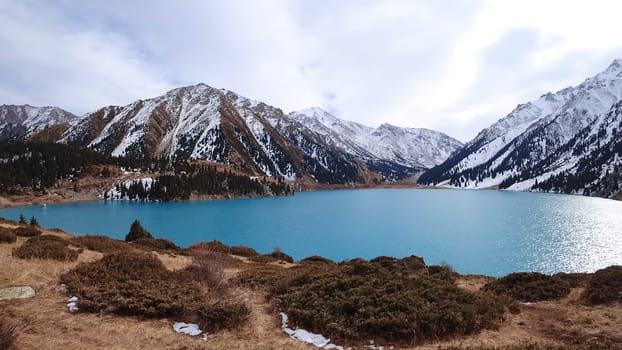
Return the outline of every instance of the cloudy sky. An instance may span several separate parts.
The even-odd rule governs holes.
[[[0,104],[57,105],[79,115],[105,105],[125,105],[137,99],[160,95],[172,88],[203,82],[214,87],[222,87],[281,108],[286,112],[318,105],[339,117],[375,126],[385,122],[401,126],[432,128],[468,142],[480,130],[510,112],[517,104],[538,98],[541,94],[574,85],[605,69],[614,58],[622,58],[622,37],[619,25],[622,1],[516,1],[319,0],[127,1],[54,1],[0,0]]]

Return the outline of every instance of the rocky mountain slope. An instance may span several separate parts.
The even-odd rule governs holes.
[[[207,160],[218,162],[254,175],[275,176],[289,181],[298,180],[331,184],[364,183],[381,180],[381,176],[391,180],[399,179],[421,171],[439,163],[460,146],[459,142],[443,134],[429,130],[400,128],[386,124],[376,129],[341,120],[317,109],[318,113],[298,112],[287,115],[280,109],[239,95],[231,91],[199,84],[172,90],[161,96],[132,103],[126,106],[108,106],[86,115],[65,132],[59,141],[84,145],[106,154]]]
[[[508,115],[481,132],[472,140],[437,167],[432,168],[420,177],[420,183],[445,185],[468,188],[483,188],[496,186],[518,190],[549,190],[578,193],[583,193],[582,188],[594,185],[619,165],[620,155],[615,150],[620,137],[617,122],[619,115],[619,104],[622,99],[622,60],[615,60],[607,69],[577,86],[546,94],[534,101],[520,105]],[[580,172],[590,173],[590,180],[584,179],[569,187],[543,186],[543,182],[565,173],[578,176],[579,164],[583,164]],[[612,196],[614,192],[600,195]],[[606,147],[611,150],[604,153]]]
[[[0,141],[13,140],[18,140],[30,135],[39,134],[40,136],[51,133],[56,134],[52,138],[56,137],[68,127],[69,123],[76,120],[76,116],[58,107],[35,107],[28,105],[0,105]]]
[[[288,115],[316,133],[322,135],[326,141],[345,152],[364,160],[370,168],[383,173],[386,177],[399,178],[404,177],[416,172],[431,168],[443,162],[453,152],[461,147],[462,143],[442,133],[432,130],[416,128],[403,128],[384,123],[377,128],[372,128],[358,123],[340,119],[319,108],[313,108],[297,112],[293,112]]]
[[[165,157],[173,159],[200,159],[218,162],[254,175],[274,176],[288,180],[304,178],[334,184],[364,181],[364,172],[357,159],[326,145],[313,134],[300,133],[296,139],[290,139],[279,133],[267,119],[286,118],[281,110],[242,97],[230,91],[213,88],[203,84],[172,90],[161,96],[145,100],[140,100],[123,107],[113,106],[105,107],[87,115],[64,134],[60,142],[83,144],[105,154],[156,157]]]

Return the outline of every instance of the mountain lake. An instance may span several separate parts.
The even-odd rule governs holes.
[[[17,221],[21,212],[28,220],[33,215],[44,228],[58,228],[74,234],[100,234],[123,240],[133,220],[137,219],[157,238],[168,238],[184,248],[195,242],[217,240],[232,246],[243,245],[251,247],[262,253],[270,253],[276,247],[298,260],[308,256],[319,255],[338,261],[359,257],[368,259],[383,255],[398,257],[421,255],[428,264],[450,264],[457,272],[498,276],[517,271],[536,271],[545,273],[568,272],[591,272],[610,265],[622,264],[622,202],[599,198],[565,195],[483,190],[372,189],[307,192],[300,192],[290,197],[279,197],[163,203],[154,202],[102,201],[26,206],[0,210],[0,216]]]

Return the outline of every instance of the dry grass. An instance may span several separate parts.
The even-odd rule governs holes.
[[[13,345],[16,339],[16,332],[15,334],[16,329],[15,325],[11,324],[4,318],[0,318],[0,349],[10,349]]]
[[[77,266],[79,262],[91,262],[101,259],[103,254],[85,248],[74,262],[32,259],[26,260],[12,256],[11,251],[25,242],[25,238],[18,237],[16,243],[0,244],[0,286],[30,285],[36,290],[36,296],[30,299],[0,302],[1,313],[19,327],[16,331],[16,349],[156,349],[280,349],[309,350],[313,347],[291,340],[280,330],[278,318],[272,302],[266,301],[264,292],[235,286],[228,291],[230,298],[242,301],[249,307],[250,313],[243,324],[230,330],[221,330],[210,334],[207,343],[197,338],[173,333],[172,320],[123,317],[111,314],[68,313],[65,305],[67,296],[58,290],[59,276]],[[622,302],[599,305],[585,305],[582,296],[585,287],[572,288],[568,295],[558,300],[518,305],[520,313],[508,314],[498,329],[484,330],[476,334],[400,348],[407,349],[430,350],[449,349],[499,350],[546,349],[561,350],[590,349],[619,349],[622,342]],[[242,270],[264,269],[285,274],[299,272],[303,268],[332,270],[336,264],[319,258],[312,258],[286,269],[279,265],[261,265],[223,255],[226,278],[230,277]],[[182,271],[192,263],[193,256],[154,253],[169,271]],[[455,282],[457,287],[475,292],[491,278],[481,276],[457,276]],[[44,235],[55,234],[63,238],[65,234],[43,230]],[[0,226],[15,228],[15,223],[0,222]],[[367,341],[351,344],[360,349]],[[391,345],[375,338],[377,345]]]

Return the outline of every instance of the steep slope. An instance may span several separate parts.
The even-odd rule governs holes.
[[[550,93],[544,95],[535,101],[520,105],[507,116],[481,132],[472,140],[443,163],[422,175],[418,181],[425,184],[441,184],[459,187],[477,188],[514,184],[504,180],[526,174],[540,166],[540,162],[550,157],[558,157],[548,161],[561,167],[565,164],[560,157],[562,152],[556,152],[584,129],[609,110],[611,106],[622,98],[622,60],[616,60],[603,72],[586,80],[578,86],[561,90],[554,94]]]
[[[45,107],[35,107],[28,105],[2,105],[0,108],[0,141],[13,140],[18,140],[28,136],[33,136],[44,131],[51,132],[50,128],[54,127],[56,133],[60,134],[68,127],[69,123],[76,120],[76,116],[60,108],[47,106]]]
[[[87,115],[63,135],[61,142],[82,144],[105,154],[157,157],[176,159],[201,159],[219,162],[254,175],[265,175],[292,180],[308,179],[325,183],[347,183],[363,181],[364,169],[355,158],[324,143],[320,137],[309,132],[303,132],[297,137],[288,137],[294,135],[283,135],[273,127],[273,122],[287,118],[281,110],[240,96],[230,91],[213,88],[203,84],[170,90],[164,95],[150,99],[137,101],[124,107],[106,107]]]
[[[375,129],[361,124],[340,119],[319,108],[313,108],[290,113],[290,117],[311,130],[321,135],[331,144],[345,152],[364,160],[372,170],[378,171],[386,177],[394,179],[401,178],[432,167],[441,163],[452,153],[462,146],[460,142],[442,133],[426,129],[408,128],[403,128],[387,124],[383,124]]]
[[[614,104],[610,110],[596,119],[589,125],[578,133],[567,143],[558,149],[531,169],[523,173],[506,179],[500,186],[514,190],[536,190],[613,197],[622,190],[622,100]]]

